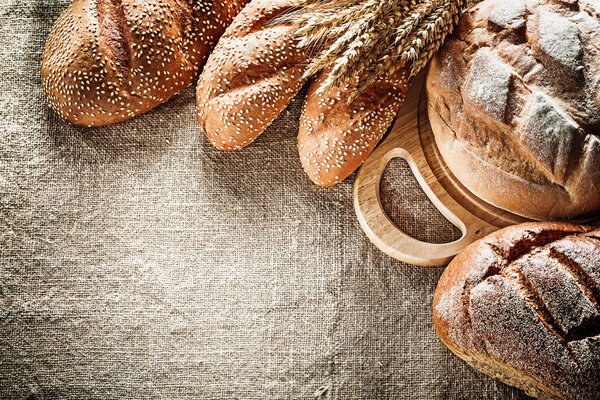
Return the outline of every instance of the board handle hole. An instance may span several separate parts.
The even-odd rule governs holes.
[[[393,158],[387,165],[383,174],[380,186],[380,196],[383,209],[389,218],[397,228],[416,239],[424,242],[436,244],[448,243],[458,240],[462,237],[461,231],[446,219],[431,202],[418,183],[406,161],[401,158]]]

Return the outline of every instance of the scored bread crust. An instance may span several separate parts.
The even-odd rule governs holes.
[[[427,81],[428,107],[436,142],[445,161],[453,173],[466,187],[485,201],[514,213],[534,219],[565,219],[594,215],[600,211],[600,62],[600,8],[590,0],[567,2],[544,0],[486,0],[464,14],[455,33],[433,59]]]
[[[467,247],[448,266],[438,283],[433,304],[434,324],[440,338],[448,348],[478,370],[506,383],[524,389],[529,395],[542,399],[596,399],[600,384],[600,229],[565,223],[542,222],[517,225],[496,232]]]
[[[140,114],[167,100],[193,82],[212,48],[229,23],[248,0],[75,0],[57,20],[48,38],[43,56],[41,72],[43,93],[52,109],[63,119],[73,124],[85,126],[99,126],[119,122]]]
[[[344,179],[363,163],[381,139],[389,126],[395,118],[408,90],[410,74],[410,69],[406,68],[400,70],[393,75],[378,80],[364,88],[351,103],[347,103],[357,79],[352,80],[341,88],[336,88],[322,94],[317,91],[330,71],[323,71],[311,82],[300,120],[298,142],[298,149],[303,167],[312,181],[321,186],[331,186]]]

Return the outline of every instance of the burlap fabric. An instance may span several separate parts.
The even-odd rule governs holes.
[[[302,398],[360,399],[389,398],[418,399],[520,399],[523,395],[474,371],[448,352],[436,337],[431,320],[432,295],[442,269],[425,269],[401,264],[382,254],[366,239],[357,222],[352,205],[353,177],[331,189],[318,189],[304,176],[297,154],[295,137],[301,98],[297,98],[280,119],[248,149],[233,153],[218,152],[205,140],[194,118],[194,96],[191,88],[163,106],[129,122],[102,129],[81,129],[63,123],[47,108],[41,94],[39,71],[42,49],[52,24],[68,1],[2,0],[0,7],[0,131],[0,391],[4,399],[199,399],[236,398],[259,399]],[[399,161],[386,174],[384,193],[388,209],[401,226],[418,237],[434,241],[448,240],[457,233],[439,216],[418,189],[407,168]]]

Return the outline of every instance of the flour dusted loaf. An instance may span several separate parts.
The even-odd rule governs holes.
[[[430,118],[440,152],[451,170],[464,185],[481,198],[501,208],[533,219],[561,219],[596,214],[600,209],[600,5],[597,0],[486,0],[464,14],[456,32],[433,60],[427,82]]]
[[[167,100],[194,81],[214,44],[234,17],[248,0],[75,0],[56,22],[47,41],[42,63],[42,88],[50,106],[61,118],[76,125],[97,126],[119,122],[140,114]]]
[[[224,150],[236,150],[248,145],[260,135],[300,90],[305,82],[303,76],[310,59],[303,49],[297,47],[294,39],[295,27],[277,18],[295,7],[293,0],[252,0],[237,17],[220,40],[208,60],[199,80],[197,90],[197,116],[207,138],[218,148]],[[354,171],[368,156],[390,125],[405,97],[410,78],[405,70],[367,86],[351,103],[347,101],[353,88],[350,84],[321,95],[317,90],[327,72],[320,73],[310,84],[301,119],[298,146],[303,167],[312,181],[321,186],[330,186],[342,180]]]
[[[542,222],[513,226],[496,232],[470,245],[453,260],[444,272],[436,290],[433,307],[435,327],[440,338],[449,349],[476,369],[492,377],[525,390],[527,394],[542,399],[575,399],[588,400],[600,398],[600,229],[564,223]]]

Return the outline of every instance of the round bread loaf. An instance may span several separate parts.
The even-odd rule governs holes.
[[[496,232],[467,247],[449,265],[440,279],[433,303],[434,323],[440,339],[449,349],[476,369],[492,377],[525,390],[528,395],[543,399],[598,399],[600,391],[600,229],[594,230],[590,227],[556,222],[541,222],[513,226]]]
[[[468,189],[493,205],[533,219],[565,219],[597,213],[600,208],[600,3],[596,0],[486,0],[464,14],[456,32],[432,61],[427,84],[430,118],[438,147],[449,168]]]
[[[52,109],[63,119],[73,124],[87,126],[101,126],[125,120],[140,114],[167,100],[194,81],[210,51],[229,23],[248,0],[75,0],[56,22],[47,41],[42,63],[42,84],[43,92]]]

